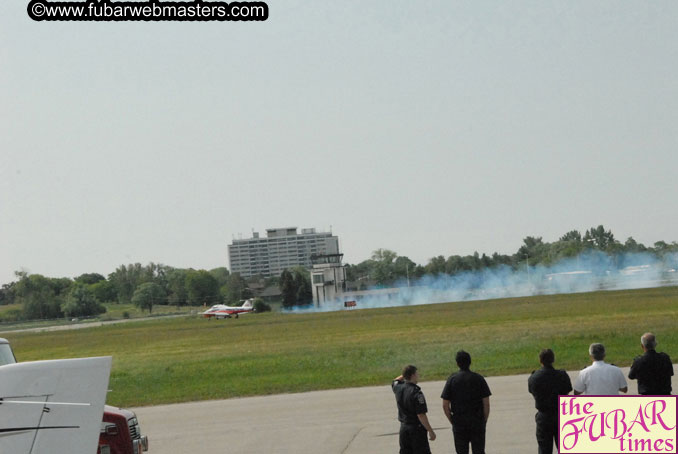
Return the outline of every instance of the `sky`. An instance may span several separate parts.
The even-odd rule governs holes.
[[[423,264],[436,255],[514,253],[527,235],[553,241],[569,230],[605,225],[622,241],[631,236],[643,243],[678,241],[678,127],[678,2],[540,1],[269,1],[269,19],[262,22],[33,22],[26,13],[27,0],[0,1],[0,284],[11,282],[17,269],[53,277],[74,277],[91,271],[107,275],[121,264],[154,262],[182,268],[210,269],[228,265],[227,246],[233,239],[275,227],[312,227],[337,234],[347,263],[358,263],[382,247]]]

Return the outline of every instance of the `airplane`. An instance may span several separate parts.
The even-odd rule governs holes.
[[[202,316],[209,319],[213,317],[217,319],[232,318],[230,317],[238,318],[239,314],[244,313],[252,312],[254,310],[253,307],[252,300],[247,298],[241,307],[235,306],[230,306],[219,304],[213,306],[209,309],[201,313]]]

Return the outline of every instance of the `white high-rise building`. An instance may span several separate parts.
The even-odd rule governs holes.
[[[266,237],[260,237],[258,233],[254,232],[252,238],[244,239],[234,239],[228,248],[230,271],[239,273],[244,277],[259,275],[266,277],[279,276],[283,270],[302,265],[308,269],[312,268],[311,255],[318,254],[322,255],[339,253],[338,237],[329,232],[316,232],[315,228],[302,229],[300,234],[295,226],[287,228],[274,228],[266,230]]]

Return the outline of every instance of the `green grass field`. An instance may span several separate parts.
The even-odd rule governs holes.
[[[35,333],[7,332],[1,335],[11,340],[19,361],[103,355],[112,355],[114,359],[108,401],[112,405],[133,406],[381,384],[387,383],[408,363],[417,364],[424,380],[444,380],[454,369],[454,353],[462,347],[473,355],[472,369],[486,375],[526,373],[538,367],[537,355],[541,348],[552,347],[556,353],[556,367],[577,370],[589,364],[587,349],[590,342],[603,342],[607,348],[609,361],[621,366],[630,364],[634,356],[640,354],[639,337],[647,330],[657,333],[660,349],[678,359],[678,286],[652,289],[561,295],[310,314],[263,313],[216,321],[192,317],[154,320],[67,331]]]
[[[107,321],[128,318],[146,318],[150,316],[154,316],[184,314],[195,313],[203,309],[202,307],[161,305],[155,305],[151,314],[147,311],[143,310],[131,304],[103,303],[106,308],[106,312],[97,316],[78,320],[78,322],[84,323],[94,321]],[[20,313],[23,308],[19,303],[10,305],[0,306],[0,331],[8,331],[16,329],[24,329],[58,325],[66,325],[75,323],[70,319],[64,318],[56,320],[46,320],[16,321],[11,314]]]

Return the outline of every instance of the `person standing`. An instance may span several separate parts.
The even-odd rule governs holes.
[[[633,380],[638,379],[638,394],[643,395],[670,395],[672,390],[671,378],[674,374],[673,367],[670,356],[662,352],[658,353],[655,349],[657,344],[655,334],[648,332],[641,337],[641,346],[644,352],[643,355],[635,358],[631,367],[628,378]]]
[[[398,418],[401,424],[399,437],[400,449],[400,454],[431,454],[428,437],[432,441],[436,440],[436,435],[427,418],[427,407],[424,395],[420,388],[417,384],[419,380],[419,374],[417,368],[412,365],[408,365],[403,370],[402,374],[394,379],[392,383],[392,389],[395,395],[398,411]]]
[[[571,381],[566,371],[554,369],[553,364],[555,360],[554,352],[550,349],[543,349],[539,354],[539,358],[542,368],[532,373],[528,380],[528,390],[533,395],[537,412],[535,416],[536,426],[536,434],[539,454],[552,454],[554,441],[557,449],[559,441],[558,416],[558,395],[568,395],[572,390]]]
[[[486,425],[490,412],[490,405],[489,398],[491,392],[484,378],[480,374],[470,371],[471,357],[469,353],[462,350],[456,353],[456,362],[460,370],[448,378],[441,395],[443,410],[445,415],[452,426],[455,447],[457,454],[469,454],[469,443],[474,454],[485,454],[485,443]]]
[[[599,343],[592,343],[589,348],[589,355],[593,361],[592,365],[582,370],[574,383],[574,395],[584,394],[591,395],[617,395],[621,392],[626,393],[628,389],[625,377],[620,368],[611,364],[605,363],[604,359],[606,355],[604,345]]]

